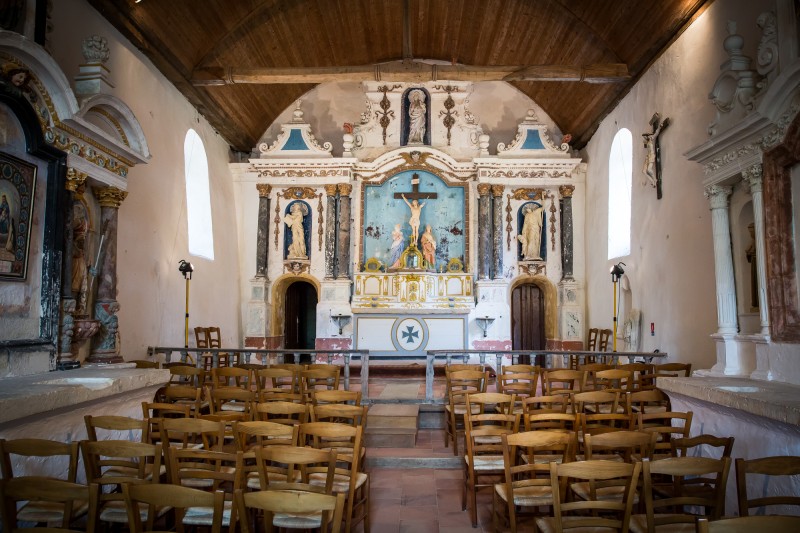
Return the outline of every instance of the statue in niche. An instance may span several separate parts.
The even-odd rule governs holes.
[[[390,268],[399,268],[401,255],[403,250],[404,238],[401,228],[401,224],[396,224],[392,234],[393,241],[390,250],[390,258],[389,262]]]
[[[524,207],[524,221],[522,231],[517,237],[522,246],[522,256],[524,260],[542,260],[540,253],[542,228],[543,222],[543,215],[544,207],[531,204]]]
[[[419,235],[420,218],[422,209],[426,204],[424,203],[420,204],[415,198],[410,204],[403,193],[402,198],[411,210],[411,215],[409,223],[412,229],[412,236],[411,243],[416,245]]]
[[[288,259],[307,259],[306,246],[305,242],[304,217],[308,214],[308,210],[306,206],[300,202],[296,202],[292,206],[289,214],[284,217],[285,224],[291,229],[292,235],[292,241],[288,248]]]
[[[416,143],[420,144],[424,143],[426,128],[426,119],[427,107],[425,103],[426,95],[421,89],[414,89],[409,94],[409,107],[408,111],[409,119],[409,127],[408,144]]]
[[[421,238],[421,245],[424,259],[427,263],[429,269],[435,269],[435,254],[437,246],[435,238],[432,234],[430,225],[426,225],[426,229]]]

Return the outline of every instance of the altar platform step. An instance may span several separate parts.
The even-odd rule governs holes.
[[[365,431],[366,437],[366,444],[368,448],[415,448],[418,427],[419,405],[407,404],[387,404],[374,405],[370,407]]]

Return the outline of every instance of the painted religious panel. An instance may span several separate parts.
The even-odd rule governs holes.
[[[32,213],[33,213],[36,176],[36,166],[0,152],[0,279],[17,281],[26,280],[29,255]]]
[[[465,190],[463,185],[449,185],[437,176],[424,170],[410,170],[399,173],[380,184],[366,184],[364,196],[363,262],[375,257],[389,270],[403,268],[401,258],[410,255],[403,252],[416,251],[423,259],[422,263],[413,267],[431,271],[442,271],[451,259],[455,258],[464,263],[466,251],[465,222],[466,218]]]

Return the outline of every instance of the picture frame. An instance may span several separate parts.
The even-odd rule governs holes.
[[[37,171],[37,166],[25,161],[0,151],[0,281],[26,281],[29,260],[32,223],[35,198]]]

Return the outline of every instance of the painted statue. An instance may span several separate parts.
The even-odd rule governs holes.
[[[73,237],[72,272],[71,289],[77,303],[76,314],[83,315],[87,313],[88,297],[88,283],[89,263],[86,252],[86,242],[89,229],[88,219],[86,210],[80,202],[73,203]]]
[[[669,117],[660,122],[660,117],[659,113],[655,113],[650,122],[653,128],[652,133],[648,133],[642,134],[644,147],[646,152],[643,168],[645,179],[642,184],[648,184],[654,188],[657,188],[659,179],[660,168],[658,168],[657,149],[658,138],[662,132],[670,123]]]
[[[303,224],[305,216],[308,212],[307,208],[301,203],[297,202],[292,205],[290,212],[284,218],[284,223],[291,229],[292,235],[292,241],[288,248],[288,259],[307,259],[305,239],[305,232]]]
[[[419,89],[414,89],[409,94],[409,107],[408,111],[409,117],[409,128],[408,143],[424,143],[424,139],[426,130],[426,116],[427,108],[425,102],[425,93]]]
[[[417,243],[419,236],[420,217],[422,209],[425,205],[425,203],[420,204],[415,198],[410,204],[403,194],[402,197],[405,202],[411,210],[411,215],[409,223],[412,229],[412,238],[411,242],[415,244]]]
[[[432,234],[430,225],[426,225],[426,229],[421,238],[421,245],[424,259],[427,263],[429,268],[435,269],[435,254],[437,246],[435,238]]]
[[[521,234],[517,237],[522,246],[522,255],[524,260],[541,260],[540,251],[542,227],[543,223],[543,213],[544,209],[540,206],[529,205],[524,208],[524,221]]]
[[[393,241],[390,250],[390,258],[389,262],[390,268],[400,268],[400,258],[402,254],[404,242],[404,237],[401,228],[401,224],[396,224],[392,234]]]

